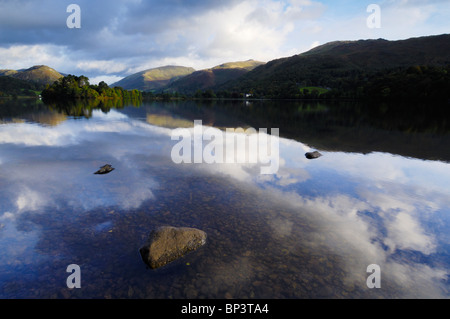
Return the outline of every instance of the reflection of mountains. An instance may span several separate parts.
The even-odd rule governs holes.
[[[32,99],[23,99],[18,100],[6,100],[0,101],[0,123],[16,123],[31,122],[38,123],[49,126],[54,126],[66,120],[68,116],[56,110],[51,110],[44,104],[41,101]]]
[[[410,157],[450,161],[450,123],[447,119],[446,111],[447,105],[442,107],[425,105],[394,105],[380,104],[374,105],[349,103],[282,101],[217,101],[149,102],[138,108],[124,108],[132,104],[118,100],[100,101],[79,101],[56,104],[45,104],[38,100],[19,99],[17,100],[0,100],[0,123],[32,121],[46,125],[57,125],[70,117],[91,117],[93,109],[99,109],[106,113],[115,108],[133,118],[140,118],[151,124],[170,128],[183,127],[192,127],[194,120],[201,119],[203,124],[223,128],[249,127],[260,128],[279,128],[280,136],[295,139],[312,147],[327,151],[337,151],[367,153],[374,152],[385,152]]]
[[[374,152],[385,152],[410,157],[450,161],[450,150],[447,146],[450,141],[450,124],[446,119],[445,106],[441,107],[434,105],[432,109],[427,105],[392,105],[380,104],[374,105],[350,103],[283,101],[259,101],[249,102],[237,101],[213,102],[207,105],[200,102],[187,101],[175,103],[153,103],[145,107],[150,114],[162,109],[173,114],[175,118],[183,118],[192,124],[195,119],[203,119],[204,125],[213,125],[220,128],[231,127],[246,127],[250,126],[256,128],[279,128],[281,137],[296,139],[312,147],[329,151],[337,151],[367,153]]]
[[[54,126],[59,124],[64,121],[69,117],[81,117],[90,118],[94,109],[101,109],[104,113],[108,113],[111,109],[120,109],[129,103],[121,100],[108,100],[104,101],[96,100],[82,100],[47,103],[34,99],[5,99],[0,101],[0,123],[16,123],[28,121],[45,125]],[[133,106],[140,106],[140,102],[135,102]]]
[[[42,111],[40,112],[27,114],[24,118],[29,121],[42,124],[45,125],[51,126],[55,126],[63,122],[68,118],[65,114],[62,114],[57,111],[53,111],[47,110],[49,111]]]
[[[178,118],[174,118],[173,116],[166,114],[147,114],[146,119],[148,123],[154,125],[169,128],[183,128],[192,127],[193,123],[190,121],[184,119]]]
[[[145,104],[142,111],[146,111],[147,121],[151,124],[170,128],[185,127],[193,127],[194,123],[194,120],[202,120],[202,124],[206,126],[214,126],[218,128],[235,127],[241,126],[244,127],[248,127],[248,125],[235,115],[231,113],[223,103],[208,100],[199,102],[190,101],[156,102],[152,102]],[[149,117],[152,119],[156,117],[158,120],[149,121]],[[214,107],[218,104],[219,108]]]
[[[93,99],[90,100],[75,100],[60,102],[53,102],[47,104],[48,109],[57,111],[62,113],[68,116],[90,118],[92,115],[92,111],[98,109],[107,114],[111,109],[121,109],[128,105],[137,107],[141,105],[139,101],[126,101],[118,99],[103,100]]]

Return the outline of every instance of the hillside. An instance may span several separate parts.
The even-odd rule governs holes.
[[[0,76],[0,97],[21,96],[35,96],[38,94],[35,92],[39,90],[39,86],[31,82],[13,78],[9,76]]]
[[[190,94],[194,93],[198,90],[202,90],[214,89],[215,87],[236,79],[257,67],[265,63],[252,60],[248,60],[246,61],[242,61],[230,62],[219,65],[212,68],[197,71],[185,77],[175,81],[168,85],[165,89],[170,92],[176,92],[184,94]]]
[[[55,81],[64,76],[52,68],[44,65],[37,65],[39,66],[34,66],[28,69],[16,71],[9,75],[14,78],[22,80],[36,83],[43,86],[47,84],[51,84]]]
[[[4,69],[0,70],[0,96],[37,96],[39,91],[40,91],[44,88],[46,84],[51,84],[63,76],[63,75],[48,66],[42,65],[38,65],[27,69],[17,70]]]
[[[173,81],[180,78],[188,75],[195,71],[193,68],[180,66],[164,66],[162,67],[154,68],[146,70],[130,75],[119,81],[112,84],[111,83],[111,87],[119,86],[127,90],[137,89],[143,91],[147,91],[156,90],[166,86]]]
[[[211,68],[214,69],[244,69],[248,71],[252,70],[258,66],[264,64],[264,62],[257,61],[250,59],[251,60],[244,61],[240,61],[224,63],[215,67]]]
[[[379,73],[389,73],[391,78],[401,78],[409,67],[418,66],[430,66],[441,67],[450,65],[450,35],[444,35],[423,37],[397,41],[377,40],[337,41],[328,43],[301,54],[271,61],[249,72],[233,82],[221,86],[215,89],[236,92],[252,92],[256,95],[262,95],[268,97],[298,97],[300,88],[308,86],[324,87],[339,90],[352,90],[356,91],[358,87],[364,88],[368,82],[377,81]],[[432,70],[433,76],[440,72],[439,70]],[[445,75],[444,82],[448,80]],[[441,73],[446,74],[444,69]]]
[[[15,74],[19,72],[15,70],[5,69],[0,69],[0,76],[10,76]]]

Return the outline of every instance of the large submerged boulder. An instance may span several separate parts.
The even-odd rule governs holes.
[[[195,228],[181,227],[163,226],[156,229],[151,232],[146,243],[139,250],[143,260],[150,268],[155,269],[165,265],[181,257],[189,252],[197,249],[205,244],[207,235],[204,231]]]

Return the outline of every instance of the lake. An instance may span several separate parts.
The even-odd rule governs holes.
[[[248,298],[252,299],[323,298],[449,298],[450,240],[450,124],[443,108],[432,105],[400,105],[283,101],[188,101],[170,102],[148,101],[133,104],[111,103],[85,103],[45,104],[39,100],[0,100],[0,298]],[[205,160],[195,163],[193,143],[192,163],[175,163],[172,152],[183,136],[173,139],[175,132],[194,133],[196,120],[217,136],[231,134],[227,129],[255,128],[256,134],[234,132],[249,141],[252,136],[274,142],[265,145],[276,170],[268,174],[261,174],[261,168],[270,164],[265,159],[209,163]],[[199,228],[207,233],[206,245],[161,268],[147,268],[139,253],[151,230],[162,225]],[[66,284],[70,264],[79,265],[81,274],[81,288],[69,289]],[[370,265],[379,265],[376,280],[382,287],[369,288],[368,278],[376,273],[367,270]],[[214,145],[214,155],[218,155],[225,140],[203,140],[202,148]],[[115,168],[110,174],[100,175],[92,174],[107,162]],[[323,156],[312,160],[306,158],[304,153],[317,149]],[[236,155],[251,151],[248,145],[240,148],[236,145]]]

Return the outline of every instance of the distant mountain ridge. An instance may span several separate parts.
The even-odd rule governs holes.
[[[137,89],[143,91],[147,91],[160,89],[166,86],[171,83],[171,82],[188,75],[194,72],[196,70],[190,67],[176,66],[171,66],[169,65],[145,70],[131,75],[126,77],[121,80],[111,84],[111,87],[119,86],[127,90]]]
[[[200,70],[195,72],[175,81],[174,81],[165,88],[165,91],[192,94],[198,90],[202,90],[214,89],[215,87],[236,79],[257,67],[264,64],[263,62],[252,60],[245,61],[240,61],[224,63],[209,69]]]
[[[304,53],[285,58],[273,60],[251,71],[234,81],[226,84],[216,89],[243,92],[252,91],[272,95],[281,95],[288,91],[295,91],[295,87],[310,86],[332,87],[330,88],[345,87],[345,83],[352,83],[358,78],[362,79],[383,70],[416,66],[445,66],[450,65],[450,34],[412,38],[404,40],[390,41],[382,39],[373,40],[341,41],[330,42],[312,49]]]
[[[221,64],[209,69],[197,70],[190,67],[178,66],[166,66],[154,68],[138,72],[128,76],[121,80],[111,84],[112,87],[119,86],[125,89],[138,89],[144,91],[164,91],[184,93],[193,93],[197,90],[206,90],[235,79],[252,70],[256,67],[265,63],[253,60],[230,62]]]
[[[17,70],[5,69],[0,69],[0,76],[11,76],[17,73],[19,72]]]
[[[10,70],[8,69],[4,70],[0,70],[0,76],[8,76],[12,77],[16,79],[32,82],[41,86],[45,86],[47,84],[51,84],[55,81],[64,76],[54,69],[50,67],[43,65],[37,65],[27,69],[15,70]]]
[[[244,69],[248,71],[250,71],[260,65],[265,64],[265,62],[258,61],[251,59],[244,61],[229,62],[221,64],[212,68],[213,70],[216,69]]]
[[[273,60],[266,63],[252,60],[223,63],[214,67],[197,71],[191,67],[169,65],[146,70],[130,75],[110,85],[111,87],[119,86],[126,90],[137,89],[141,91],[151,91],[192,95],[199,91],[214,91],[219,96],[242,96],[249,92],[255,97],[278,98],[302,98],[308,95],[316,97],[324,91],[328,91],[328,97],[357,97],[364,95],[392,97],[394,95],[400,96],[401,91],[408,87],[408,93],[402,94],[411,94],[415,90],[424,92],[423,96],[432,91],[431,96],[439,91],[448,91],[450,74],[447,70],[450,66],[450,34],[443,34],[392,41],[381,39],[376,39],[349,41],[333,41],[316,47],[306,52],[292,56]],[[47,66],[38,65],[24,70],[0,70],[4,92],[21,92],[25,90],[36,90],[61,78],[64,75]],[[7,83],[10,78],[33,83],[36,89],[17,81]],[[314,94],[309,94],[311,90],[315,90]],[[347,96],[343,92],[351,92]]]
[[[355,66],[362,67],[367,67],[377,69],[388,67],[401,67],[415,65],[446,65],[450,63],[450,34],[431,36],[412,38],[404,40],[389,41],[384,39],[349,41],[336,41],[327,43],[321,46],[316,47],[300,55],[304,57],[314,55],[330,55],[339,56]]]
[[[37,65],[30,68],[17,70],[5,69],[0,70],[0,96],[37,96],[39,91],[41,91],[47,84],[51,84],[63,76],[62,74],[47,66],[43,65]]]

